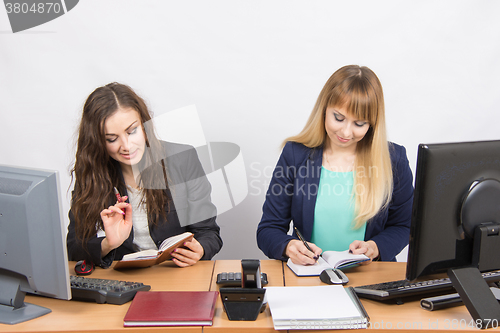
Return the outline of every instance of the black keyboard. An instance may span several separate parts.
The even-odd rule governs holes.
[[[78,276],[70,276],[70,282],[72,294],[72,300],[87,301],[92,301],[101,304],[105,303],[114,304],[123,304],[133,299],[137,291],[149,291],[151,287],[142,283],[105,279],[101,279]]]
[[[216,283],[220,285],[228,286],[233,287],[241,287],[242,282],[241,281],[241,272],[223,272],[218,274],[217,275],[217,279]],[[261,273],[261,285],[263,286],[267,284],[268,284],[267,278],[267,274],[265,273]]]
[[[454,290],[452,283],[449,278],[443,278],[437,279],[416,282],[412,282],[407,280],[401,280],[369,285],[354,287],[354,290],[359,297],[367,298],[377,300],[388,300],[396,298],[401,298],[418,295],[435,293],[436,294],[442,293]],[[500,281],[500,270],[498,271],[487,272],[481,273],[487,283]]]

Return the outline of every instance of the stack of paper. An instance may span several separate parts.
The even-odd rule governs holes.
[[[345,288],[339,285],[332,285],[328,286],[298,287],[266,287],[266,297],[270,308],[275,330],[309,329],[350,329],[367,328],[369,322],[369,318],[367,314],[352,288]]]

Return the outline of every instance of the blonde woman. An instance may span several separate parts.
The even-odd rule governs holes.
[[[375,73],[366,67],[351,65],[340,68],[327,81],[302,132],[285,140],[284,148],[274,171],[263,208],[263,215],[257,230],[258,247],[270,258],[285,260],[289,258],[295,263],[304,265],[313,264],[322,251],[332,250],[337,251],[349,250],[357,255],[363,253],[373,260],[394,261],[396,256],[409,242],[410,219],[413,197],[412,175],[404,147],[387,141],[386,135],[384,103],[382,87]],[[291,221],[304,237],[312,251],[308,250],[295,234],[288,236]]]

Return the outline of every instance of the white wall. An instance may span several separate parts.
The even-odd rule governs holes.
[[[197,108],[207,142],[228,141],[240,146],[247,171],[249,194],[243,202],[218,218],[225,244],[217,259],[264,258],[255,241],[255,233],[271,172],[280,153],[280,144],[283,139],[301,130],[320,90],[330,75],[341,66],[349,64],[367,65],[376,72],[384,87],[389,135],[389,139],[406,146],[411,165],[414,170],[418,143],[498,139],[500,92],[500,1],[488,1],[254,1],[84,0],[64,16],[24,32],[12,34],[5,10],[0,9],[0,163],[60,170],[64,192],[70,187],[69,167],[74,158],[74,135],[84,99],[97,87],[113,81],[129,84],[146,99],[153,111],[160,114],[192,104]],[[64,211],[69,210],[69,199],[65,196]]]

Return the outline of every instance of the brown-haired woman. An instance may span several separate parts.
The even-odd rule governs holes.
[[[204,173],[195,149],[190,146],[160,141],[155,136],[150,113],[144,101],[128,86],[116,82],[93,90],[85,102],[79,129],[76,157],[72,173],[74,183],[67,239],[68,256],[70,260],[87,260],[106,268],[115,260],[119,260],[126,254],[142,250],[156,249],[164,239],[189,230],[195,237],[173,253],[173,262],[182,267],[193,265],[200,259],[211,259],[223,246],[215,220],[216,210],[210,199],[211,188]],[[115,186],[123,196],[118,202],[114,192]]]
[[[349,250],[356,254],[365,254],[371,259],[390,261],[408,244],[411,212],[413,197],[412,175],[404,147],[387,141],[386,135],[384,101],[382,87],[375,73],[366,67],[352,65],[339,68],[325,84],[302,132],[285,140],[284,148],[273,175],[263,208],[263,215],[257,231],[257,241],[260,249],[270,258],[285,260],[289,258],[296,264],[314,264],[318,255],[327,250],[338,251]],[[295,237],[287,234],[291,221],[309,243],[312,253]]]

